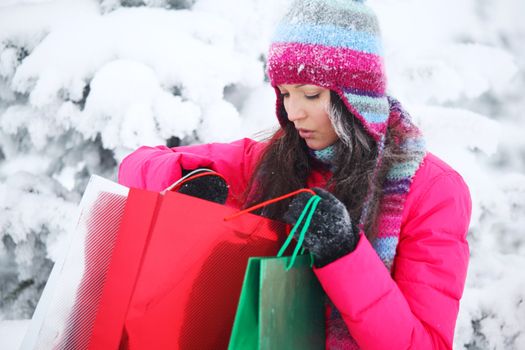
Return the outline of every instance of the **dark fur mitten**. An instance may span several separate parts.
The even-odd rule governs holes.
[[[221,204],[225,204],[228,194],[228,185],[222,177],[214,174],[200,177],[187,181],[181,186],[177,192]]]
[[[345,205],[330,193],[325,190],[318,188],[312,189],[322,198],[317,207],[313,215],[311,223],[304,239],[303,246],[313,254],[315,267],[322,267],[346,255],[354,250],[358,241],[358,230],[352,223]],[[286,223],[295,224],[309,199],[313,196],[308,193],[301,193],[294,198],[283,218]],[[300,228],[296,233],[296,239],[300,232]]]

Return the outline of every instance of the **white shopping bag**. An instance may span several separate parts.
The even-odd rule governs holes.
[[[56,262],[34,313],[21,347],[22,350],[43,349],[87,349],[92,325],[105,276],[123,213],[129,189],[123,186],[94,175],[90,180],[79,206],[77,219],[77,224],[73,231],[68,234],[67,248]]]

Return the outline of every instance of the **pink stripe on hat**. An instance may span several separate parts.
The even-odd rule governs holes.
[[[269,74],[273,85],[288,83],[308,82],[334,90],[338,90],[342,87],[364,91],[368,91],[382,96],[386,89],[386,82],[382,57],[346,48],[297,43],[275,43],[271,46],[268,60]]]

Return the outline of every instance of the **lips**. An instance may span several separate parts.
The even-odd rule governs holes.
[[[312,138],[314,134],[314,131],[306,129],[300,128],[297,129],[297,130],[300,136],[300,137],[305,139],[308,138]]]

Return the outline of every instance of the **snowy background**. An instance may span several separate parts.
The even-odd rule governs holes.
[[[116,180],[117,165],[126,154],[141,145],[173,145],[215,141],[229,141],[275,127],[274,94],[264,75],[265,58],[273,27],[284,9],[284,0],[0,0],[0,349],[14,348],[29,320],[67,232],[73,224],[74,212],[91,173]],[[473,215],[469,237],[472,258],[455,336],[455,349],[525,349],[525,118],[521,117],[525,106],[525,20],[525,1],[521,0],[372,0],[368,2],[378,13],[383,32],[390,91],[409,110],[426,135],[429,148],[460,171],[472,189]]]

